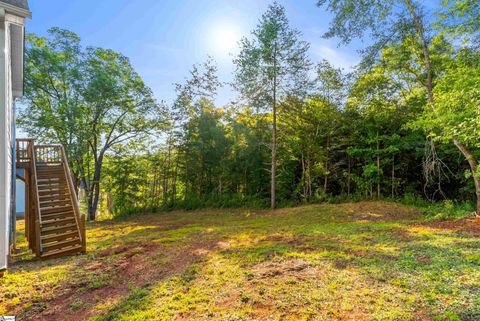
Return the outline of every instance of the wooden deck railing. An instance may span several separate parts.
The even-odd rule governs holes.
[[[62,151],[62,145],[35,145],[35,160],[38,165],[58,165],[63,162]]]
[[[24,138],[26,139],[17,139],[16,142],[16,157],[17,167],[29,166],[31,164],[33,155],[33,150],[34,140],[29,138]]]

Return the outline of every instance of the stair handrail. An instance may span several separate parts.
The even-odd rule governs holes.
[[[62,160],[62,163],[66,176],[70,193],[70,197],[73,207],[75,215],[75,219],[80,231],[80,238],[84,253],[86,249],[86,243],[85,216],[80,213],[79,204],[72,178],[64,146],[62,145],[55,145],[59,147]]]
[[[40,206],[39,193],[37,181],[36,159],[35,148],[33,143],[28,147],[31,148],[30,152],[32,156],[31,165],[32,163],[32,183],[35,190],[34,204],[36,217],[35,216],[36,238],[36,253],[38,257],[43,251],[41,240],[40,231],[42,224],[42,220],[40,212]]]

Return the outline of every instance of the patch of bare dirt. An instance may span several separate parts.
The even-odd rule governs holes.
[[[340,209],[351,215],[353,219],[357,220],[376,221],[392,221],[410,219],[417,217],[422,213],[418,210],[399,204],[377,201],[364,201],[364,202],[340,204],[335,206]]]
[[[401,229],[400,229],[393,231],[391,234],[395,237],[403,240],[401,241],[407,241],[415,237],[409,232],[409,231]]]
[[[415,257],[414,257],[416,261],[417,262],[421,264],[430,264],[432,259],[431,258],[430,256],[426,255],[415,255]]]
[[[123,253],[128,252],[131,254],[133,253],[137,253],[144,249],[144,248],[143,244],[136,242],[132,243],[130,243],[125,245],[117,246],[110,248],[99,253],[98,254],[99,257],[106,257]]]
[[[275,277],[294,276],[298,278],[309,276],[313,276],[318,274],[319,270],[313,266],[308,262],[304,260],[298,259],[290,259],[292,260],[272,261],[265,262],[257,265],[253,267],[252,271],[254,275],[258,278],[270,278]]]
[[[440,221],[428,222],[415,225],[427,226],[431,228],[443,230],[447,230],[464,233],[470,235],[474,237],[480,237],[480,218],[469,218],[454,220]]]
[[[66,293],[47,302],[43,311],[25,315],[24,320],[47,321],[63,320],[78,321],[87,319],[101,313],[93,308],[96,304],[108,302],[118,302],[130,294],[132,286],[140,288],[169,277],[178,274],[187,269],[190,265],[200,261],[212,250],[216,247],[217,242],[212,240],[199,240],[193,243],[180,247],[166,247],[157,243],[150,244],[132,243],[112,248],[99,253],[98,259],[92,262],[86,263],[85,272],[94,271],[102,269],[112,275],[109,283],[97,289],[89,289],[84,292],[76,285],[65,285]],[[122,255],[115,263],[107,262],[106,258],[112,255]],[[156,260],[160,255],[167,258],[166,264],[155,264]],[[81,302],[80,307],[72,308],[76,302]]]
[[[304,238],[300,236],[286,235],[274,234],[276,235],[270,235],[265,238],[265,241],[270,241],[270,242],[286,244],[291,245],[299,245],[304,243],[305,242]]]

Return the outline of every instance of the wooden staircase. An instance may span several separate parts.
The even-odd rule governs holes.
[[[85,216],[80,214],[78,202],[63,145],[34,145],[32,140],[25,144],[29,146],[22,146],[22,139],[17,144],[17,168],[22,168],[26,170],[25,180],[27,193],[26,220],[26,234],[31,248],[35,253],[37,257],[45,259],[86,252],[85,227]]]

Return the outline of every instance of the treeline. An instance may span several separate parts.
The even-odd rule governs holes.
[[[216,63],[211,59],[194,67],[184,83],[176,84],[177,99],[170,104],[152,104],[151,94],[128,64],[121,64],[124,76],[112,79],[112,64],[105,72],[96,59],[81,59],[81,67],[94,63],[96,73],[106,78],[101,82],[90,77],[65,81],[64,72],[55,73],[38,67],[46,63],[63,66],[64,43],[33,37],[27,52],[58,56],[57,60],[31,59],[27,65],[28,106],[23,115],[25,128],[32,133],[41,129],[50,134],[41,136],[46,140],[60,139],[68,148],[79,188],[86,188],[90,199],[100,201],[103,211],[120,214],[177,208],[224,207],[273,207],[304,203],[353,199],[421,197],[433,201],[448,199],[476,203],[480,209],[480,171],[478,165],[480,146],[480,96],[479,7],[476,1],[444,1],[434,14],[427,15],[422,4],[408,0],[359,2],[351,0],[318,1],[318,6],[331,11],[334,17],[326,37],[338,37],[343,45],[355,38],[368,37],[370,45],[363,52],[363,62],[349,74],[325,61],[314,64],[309,58],[309,44],[302,40],[302,34],[290,26],[284,8],[276,3],[272,4],[249,36],[240,42],[240,53],[234,59],[236,69],[232,85],[240,99],[226,106],[215,106],[216,93],[223,84],[218,80]],[[100,85],[102,95],[85,95],[84,87],[94,89]],[[64,86],[71,95],[68,99],[56,94],[57,86]],[[91,57],[92,48],[83,53],[79,50],[77,56]],[[133,84],[127,81],[130,74],[139,80]],[[72,131],[68,124],[89,130]],[[96,207],[89,209],[91,219],[95,217]],[[63,122],[48,123],[60,116]],[[53,30],[53,36],[58,38],[60,30]],[[51,79],[47,84],[33,81]],[[142,93],[139,100],[136,91]]]
[[[423,163],[430,147],[422,131],[409,129],[408,125],[420,115],[422,106],[417,106],[366,110],[354,108],[340,109],[321,98],[311,98],[304,103],[293,98],[280,103],[278,118],[277,195],[280,206],[312,202],[374,198],[400,198],[407,194],[438,200],[449,198],[461,201],[473,201],[474,188],[470,178],[465,177],[468,165],[455,149],[447,145],[437,146],[437,155],[443,160],[448,171],[445,176],[427,183],[423,176]],[[271,114],[257,113],[251,108],[225,110],[216,108],[211,105],[201,105],[198,114],[188,122],[189,131],[180,147],[171,141],[165,146],[160,146],[140,155],[137,150],[121,151],[107,158],[105,173],[105,205],[119,215],[128,212],[159,210],[177,208],[194,209],[204,207],[269,207],[270,201]]]

